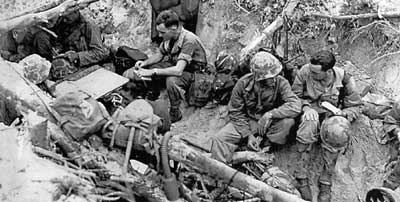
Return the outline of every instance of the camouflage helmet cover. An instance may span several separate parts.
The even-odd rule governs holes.
[[[279,74],[282,70],[282,66],[279,60],[271,54],[267,52],[263,51],[256,53],[253,57],[250,62],[250,68],[253,73],[257,73],[261,77],[258,79],[266,79],[274,77]]]
[[[216,70],[219,72],[225,72],[225,71],[229,72],[233,70],[237,67],[238,63],[237,59],[231,54],[230,54],[225,51],[222,51],[218,53],[215,63]]]
[[[350,122],[345,118],[341,116],[333,116],[323,121],[320,132],[321,134],[322,146],[332,152],[335,152],[345,147],[347,144],[349,140],[349,136],[348,132],[350,128]]]
[[[24,77],[35,84],[38,84],[42,82],[48,78],[50,70],[50,66],[51,66],[50,62],[36,54],[33,54],[26,57],[18,63],[22,65]]]

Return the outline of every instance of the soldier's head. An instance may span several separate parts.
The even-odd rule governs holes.
[[[25,37],[27,33],[27,29],[25,28],[15,28],[11,30],[12,36],[13,38],[17,44],[22,44]]]
[[[62,21],[65,25],[72,25],[79,22],[81,19],[81,15],[79,11],[80,10],[76,10],[74,11],[73,11],[61,17]]]
[[[332,68],[333,68],[336,62],[335,56],[329,51],[325,50],[322,50],[313,55],[310,60],[311,65],[310,66],[311,75],[313,79],[318,80],[323,80],[330,76],[333,72]]]
[[[253,57],[250,62],[250,69],[252,73],[253,73],[256,80],[257,81],[265,83],[275,82],[275,77],[281,72],[282,68],[282,66],[279,60],[271,54],[267,52],[263,51],[256,53]]]
[[[165,10],[160,13],[157,17],[156,22],[156,28],[158,32],[160,37],[161,37],[165,40],[176,39],[179,35],[181,28],[181,24],[179,18],[179,17],[174,11],[170,10]]]

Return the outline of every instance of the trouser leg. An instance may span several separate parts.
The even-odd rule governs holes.
[[[282,119],[274,121],[272,123],[269,129],[268,130],[266,135],[269,141],[273,143],[280,144],[285,144],[290,133],[291,128],[293,127],[295,123],[294,119],[290,118],[285,118],[287,119]]]
[[[179,107],[180,104],[182,99],[184,99],[184,94],[189,88],[193,80],[192,75],[192,73],[187,72],[183,72],[182,76],[178,77],[175,76],[167,77],[166,82],[166,86],[168,95],[170,102],[171,108],[175,108]]]
[[[52,61],[54,55],[53,50],[52,40],[51,35],[44,31],[40,31],[36,33],[34,37],[33,44],[35,51],[41,56],[45,58],[50,61]]]
[[[233,124],[229,123],[221,129],[216,135],[211,137],[211,153],[213,158],[222,162],[226,163],[230,163],[232,159],[232,155],[235,150],[236,150],[238,146],[237,146],[240,141],[242,138],[241,136],[235,128]]]
[[[297,145],[297,157],[298,161],[296,163],[296,169],[294,173],[298,183],[298,189],[301,194],[302,198],[306,200],[312,200],[312,195],[310,185],[310,181],[308,175],[308,171],[311,159],[310,151],[312,144],[318,140],[319,121],[307,121],[302,119],[297,132],[296,138],[297,142],[296,147]]]

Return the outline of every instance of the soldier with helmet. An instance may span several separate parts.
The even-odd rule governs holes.
[[[312,200],[312,196],[307,172],[310,161],[309,151],[314,143],[321,139],[323,163],[323,171],[319,178],[319,189],[318,202],[329,202],[331,197],[331,189],[332,177],[339,153],[346,147],[349,140],[349,136],[348,131],[350,127],[350,122],[358,118],[360,110],[361,100],[360,95],[355,92],[355,83],[352,77],[342,69],[335,66],[336,61],[334,55],[328,51],[320,51],[311,57],[310,63],[303,66],[299,71],[292,86],[293,92],[301,99],[302,105],[302,114],[299,127],[296,138],[297,142],[297,151],[300,156],[295,174],[299,186],[298,188],[304,200]],[[340,109],[333,112],[322,107],[325,102]]]
[[[231,99],[229,103],[229,122],[216,135],[211,138],[211,149],[212,157],[225,163],[231,163],[232,154],[237,148],[240,141],[248,139],[248,147],[253,150],[259,150],[259,139],[264,139],[264,144],[269,145],[270,143],[285,144],[291,128],[294,124],[294,118],[299,115],[301,107],[301,103],[299,99],[292,91],[289,82],[281,76],[278,75],[282,69],[282,66],[277,58],[267,52],[262,51],[254,55],[250,62],[251,73],[244,76],[237,82],[232,92]]]

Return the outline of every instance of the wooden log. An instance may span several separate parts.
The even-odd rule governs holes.
[[[100,0],[68,0],[55,7],[45,11],[37,13],[31,13],[21,16],[7,20],[4,20],[0,21],[0,33],[3,32],[8,31],[14,28],[18,27],[29,26],[41,21],[46,22],[50,19],[63,14],[66,12],[68,12],[72,9],[78,9],[86,6],[91,3],[95,2]]]
[[[400,18],[400,12],[396,12],[378,13],[368,13],[353,15],[335,16],[312,12],[313,13],[308,13],[304,16],[318,17],[321,18],[327,18],[335,20],[347,20],[364,19],[371,18],[376,19],[376,18],[380,19],[385,18]]]
[[[11,16],[0,19],[1,20],[7,20],[18,17],[32,13],[36,13],[45,11],[55,7],[59,5],[66,0],[55,0],[49,4],[42,5],[35,7],[31,7],[26,10],[20,12]]]
[[[169,157],[174,160],[183,163],[199,172],[207,174],[213,178],[221,180],[233,187],[234,187],[251,194],[267,202],[305,202],[304,200],[299,198],[296,196],[274,188],[252,177],[238,171],[223,163],[213,159],[187,145],[177,137],[173,137],[169,143]]]
[[[262,41],[268,37],[272,36],[273,33],[281,27],[283,26],[284,21],[284,17],[285,15],[289,18],[293,13],[299,2],[299,0],[289,0],[289,1],[286,6],[283,10],[281,14],[267,27],[262,31],[261,35],[256,38],[244,48],[241,51],[241,59],[243,59],[252,51],[257,48],[259,44],[261,44]]]

